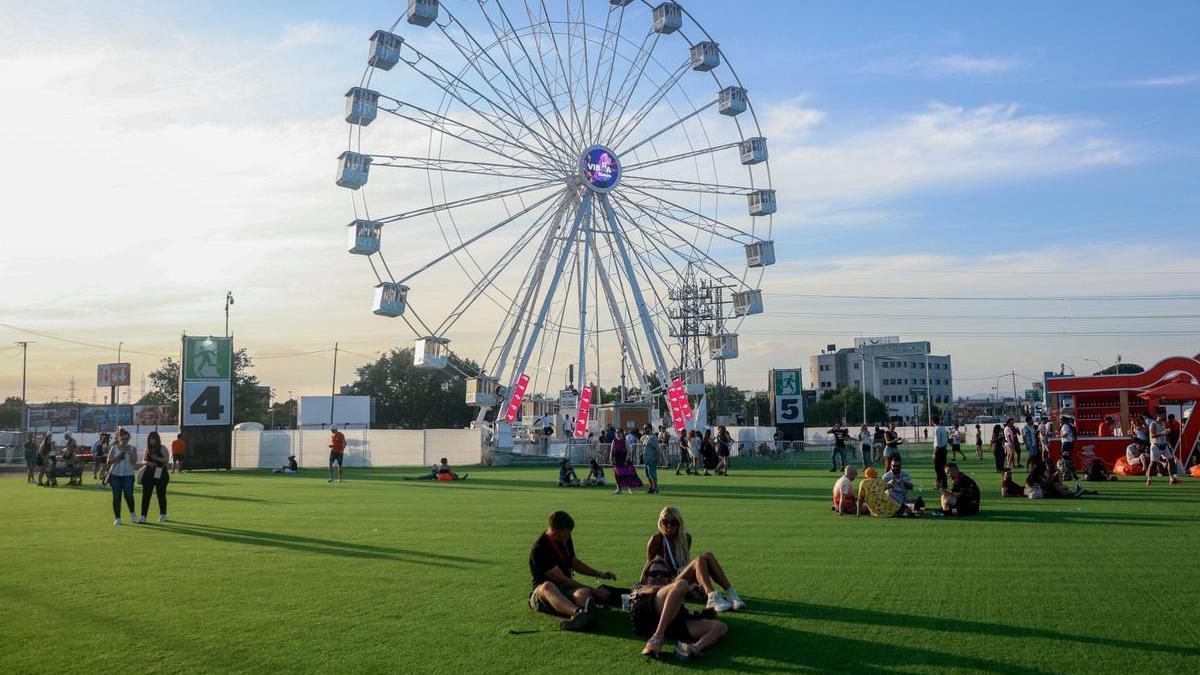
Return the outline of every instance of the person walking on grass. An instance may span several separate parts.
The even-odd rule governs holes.
[[[864,467],[870,467],[872,463],[873,442],[873,438],[867,424],[861,424],[859,432],[860,458]]]
[[[716,438],[719,461],[717,472],[718,474],[728,476],[733,440],[725,425],[718,426],[718,432]]]
[[[981,425],[977,423],[975,426],[975,439],[977,459],[981,461],[983,460],[983,442]]]
[[[1025,424],[1022,430],[1022,436],[1027,455],[1028,455],[1026,464],[1033,460],[1034,457],[1043,458],[1043,454],[1040,450],[1037,428],[1033,420],[1032,415],[1025,415]]]
[[[950,442],[949,433],[946,427],[941,423],[940,416],[934,416],[931,420],[935,426],[933,458],[936,488],[940,490],[946,487],[946,479],[945,468],[947,464],[948,447]]]
[[[1015,470],[1020,464],[1019,459],[1019,432],[1015,426],[1015,419],[1011,417],[1007,419],[1003,430],[1006,467]]]
[[[899,448],[900,444],[904,443],[904,440],[896,429],[896,421],[889,421],[884,436],[883,462],[885,467],[890,466],[891,457],[892,458],[900,455]]]
[[[1156,467],[1169,478],[1169,484],[1175,485],[1181,482],[1175,476],[1174,457],[1167,439],[1167,420],[1165,412],[1160,411],[1156,418],[1148,418],[1147,430],[1150,441],[1150,460],[1146,470],[1146,485],[1151,485],[1153,473]]]
[[[182,472],[182,460],[186,450],[186,442],[182,434],[178,434],[171,444],[171,450],[172,470],[176,473]]]
[[[149,508],[149,501],[152,493],[156,494],[160,513],[159,522],[167,522],[167,505],[166,490],[170,472],[170,463],[166,449],[162,444],[161,439],[158,432],[151,432],[147,437],[141,478],[142,492],[140,515],[137,522],[141,524],[145,523]]]
[[[575,522],[567,512],[555,511],[549,516],[547,529],[535,540],[529,555],[529,567],[532,579],[532,588],[528,601],[531,610],[565,618],[559,625],[562,630],[583,630],[594,618],[594,609],[596,602],[607,604],[620,596],[619,590],[604,586],[590,587],[575,580],[572,576],[575,572],[598,579],[615,580],[616,576],[610,571],[598,571],[576,557],[572,538]]]
[[[38,450],[35,462],[38,468],[37,483],[39,486],[50,487],[52,488],[57,487],[57,480],[55,476],[56,462],[54,451],[52,438],[50,434],[45,434]],[[45,483],[43,483],[43,478],[48,477]]]
[[[23,441],[24,458],[27,471],[27,484],[36,484],[35,478],[37,466],[38,448],[35,434],[26,434],[26,438]]]
[[[110,445],[110,437],[108,433],[101,433],[97,440],[92,444],[91,449],[93,457],[93,479],[98,481],[101,478],[100,473],[107,460],[107,455]]]
[[[657,472],[659,461],[660,445],[658,435],[654,433],[651,426],[645,426],[643,458],[645,473],[647,477],[648,487],[648,493],[655,494],[659,492],[658,485]]]
[[[343,459],[346,442],[343,433],[335,427],[331,429],[330,455],[328,469],[329,477],[327,482],[332,483],[335,481],[333,468],[335,463],[337,464],[337,482],[341,483],[343,472]]]
[[[951,450],[950,459],[953,460],[957,458],[960,454],[965,462],[967,458],[961,447],[965,430],[960,428],[960,424],[954,423],[950,431],[950,438]]]
[[[842,468],[846,465],[845,453],[846,447],[846,440],[849,436],[849,432],[843,425],[841,421],[836,421],[833,427],[826,432],[834,436],[834,444],[830,456],[831,466],[829,472],[838,472],[838,459],[840,456]]]
[[[685,470],[688,475],[692,475],[693,471],[692,464],[692,456],[690,450],[690,442],[693,434],[690,430],[680,434],[678,446],[679,452],[679,461],[675,472],[677,476],[680,475],[681,470]]]
[[[126,429],[120,429],[116,435],[117,444],[110,450],[105,470],[112,492],[112,505],[114,517],[114,526],[121,526],[121,500],[123,496],[132,522],[134,518],[134,483],[138,460],[137,450],[130,442],[130,434]]]
[[[992,431],[992,435],[990,443],[992,450],[995,463],[995,469],[998,474],[1003,473],[1005,469],[1004,430],[1000,424],[995,424]]]

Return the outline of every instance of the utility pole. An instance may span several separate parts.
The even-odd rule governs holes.
[[[234,299],[231,291],[228,291],[225,299],[225,337],[229,337],[229,313],[230,308],[234,303]]]
[[[867,409],[866,384],[865,350],[867,346],[863,345],[859,347],[860,351],[860,364],[861,368],[860,379],[860,387],[862,391],[862,424],[867,424]]]
[[[27,436],[28,414],[28,407],[26,397],[27,349],[30,342],[26,341],[21,341],[16,343],[22,348],[22,391],[21,395],[22,405],[21,438],[22,446],[26,441]]]
[[[1018,417],[1020,416],[1019,403],[1020,400],[1017,395],[1017,391],[1015,379],[1015,371],[1011,371],[1012,382],[1014,397],[1014,404],[1015,408],[1018,408],[1016,412]]]
[[[74,376],[72,376],[69,382],[69,399],[72,403],[76,400],[76,382]]]
[[[335,343],[333,362],[333,378],[331,386],[330,419],[330,429],[333,429],[334,419],[334,405],[336,398],[336,376],[338,349],[339,351],[338,343]]]
[[[932,426],[932,398],[930,386],[930,371],[929,360],[930,350],[927,350],[925,354],[925,393],[927,405],[927,426]]]

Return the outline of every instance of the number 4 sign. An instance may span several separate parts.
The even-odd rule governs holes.
[[[230,424],[231,398],[231,387],[229,381],[184,381],[183,386],[182,410],[181,421],[182,426],[226,426]]]

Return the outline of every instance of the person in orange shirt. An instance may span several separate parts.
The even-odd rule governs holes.
[[[329,483],[334,483],[333,467],[336,462],[337,466],[337,482],[341,483],[343,468],[343,458],[346,441],[343,433],[335,427],[331,429],[331,442],[330,446],[331,451],[329,461]]]
[[[181,465],[182,458],[185,453],[186,447],[186,443],[183,438],[183,434],[178,434],[171,444],[172,471],[178,473],[182,470]]]

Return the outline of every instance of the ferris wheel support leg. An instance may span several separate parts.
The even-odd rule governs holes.
[[[591,254],[595,257],[596,275],[604,292],[607,304],[612,315],[612,319],[618,333],[621,349],[631,360],[641,391],[648,394],[649,390],[645,377],[645,372],[638,356],[637,350],[633,349],[627,327],[623,318],[609,279],[600,256],[596,245],[593,240],[590,245],[591,249]]]
[[[500,410],[506,410],[510,402],[511,393],[518,377],[525,371],[552,305],[560,281],[576,240],[581,223],[586,218],[590,218],[591,208],[591,199],[584,199],[577,213],[571,229],[568,234],[553,275],[545,294],[541,308],[528,339],[525,341],[520,359],[515,369],[509,375],[505,398]]]
[[[659,379],[661,387],[665,390],[669,381],[669,370],[663,357],[654,325],[633,268],[632,262],[624,242],[622,231],[607,195],[600,196],[606,218],[612,231],[613,240],[620,256],[630,288],[637,306],[638,312]]]
[[[586,356],[587,330],[587,290],[588,292],[590,250],[592,245],[593,217],[594,207],[588,206],[586,219],[583,223],[584,237],[582,261],[582,274],[580,279],[579,296],[580,327],[577,384],[577,391],[581,393],[586,383]],[[594,200],[591,195],[585,193],[584,198],[589,204]]]

